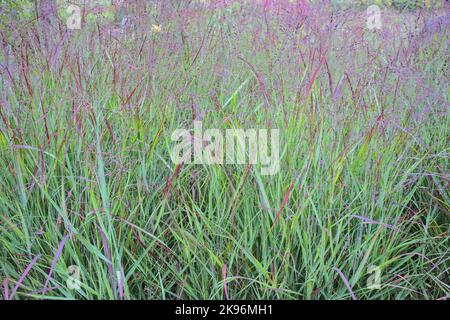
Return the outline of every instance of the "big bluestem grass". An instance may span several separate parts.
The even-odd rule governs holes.
[[[80,30],[67,30],[63,18],[47,18],[39,8],[30,8],[32,15],[2,3],[0,138],[0,279],[4,280],[0,295],[5,299],[223,299],[446,299],[449,291],[448,94],[448,54],[447,15],[431,10],[383,11],[383,29],[372,31],[366,29],[366,8],[335,9],[325,1],[234,1],[158,1],[148,5],[137,0],[126,3],[129,18],[123,26],[110,15],[87,13]],[[280,128],[280,173],[263,177],[253,165],[216,165],[172,164],[169,155],[173,130],[191,127],[194,119],[211,128]],[[381,268],[380,289],[374,290],[367,287],[370,265]],[[69,265],[80,268],[80,288],[68,288]]]

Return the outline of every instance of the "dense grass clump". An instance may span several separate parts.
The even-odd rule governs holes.
[[[383,9],[381,30],[367,30],[365,7],[338,10],[327,1],[170,1],[129,1],[124,7],[127,19],[117,19],[118,7],[85,9],[81,30],[67,30],[63,4],[59,8],[59,18],[34,6],[22,16],[19,7],[2,9],[0,84],[0,280],[4,282],[0,295],[4,299],[345,299],[446,299],[449,295],[449,233],[448,18],[446,10],[409,10]],[[170,157],[172,132],[180,128],[193,129],[192,120],[202,120],[204,127],[223,130],[233,128],[280,128],[280,171],[274,175],[261,175],[258,165],[230,165],[172,164]],[[78,270],[80,282],[73,286]]]

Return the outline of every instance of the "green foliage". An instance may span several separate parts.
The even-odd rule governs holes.
[[[361,299],[435,299],[448,296],[449,195],[446,186],[449,171],[448,120],[442,97],[449,97],[445,66],[447,58],[446,34],[437,34],[408,48],[409,42],[364,31],[358,25],[350,35],[357,34],[355,48],[345,47],[349,35],[338,29],[331,40],[323,33],[323,21],[314,26],[311,21],[292,32],[274,18],[264,21],[255,8],[248,9],[240,24],[238,12],[209,11],[198,20],[156,16],[121,32],[99,29],[95,23],[69,33],[58,50],[59,38],[35,41],[40,28],[31,22],[16,39],[7,43],[11,61],[19,61],[20,69],[11,68],[16,87],[3,72],[0,81],[6,89],[0,107],[0,278],[13,288],[32,259],[40,254],[13,299],[120,299],[119,279],[123,279],[123,299],[223,299],[225,283],[231,299],[347,299],[351,296],[336,267],[346,276],[355,295]],[[184,164],[179,167],[170,162],[171,136],[175,129],[190,128],[193,118],[202,118],[205,127],[223,130],[231,128],[281,128],[280,173],[272,176],[261,176],[258,166]],[[69,266],[80,267],[81,283],[79,290],[68,287]],[[367,283],[374,265],[381,269],[380,290],[370,289]],[[323,48],[330,46],[326,58],[314,77]],[[152,23],[160,23],[162,32],[151,32]],[[311,79],[314,84],[306,95]],[[312,34],[316,42],[307,42]]]

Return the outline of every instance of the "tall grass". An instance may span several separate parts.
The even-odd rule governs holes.
[[[0,180],[0,277],[3,281],[2,299],[432,299],[448,299],[449,286],[448,45],[447,26],[419,31],[441,12],[383,10],[383,29],[375,31],[366,30],[365,9],[335,10],[326,2],[286,1],[222,2],[159,1],[147,6],[137,1],[129,1],[130,20],[122,27],[106,15],[89,15],[80,30],[66,30],[64,19],[50,25],[39,13],[29,18],[5,7],[3,21],[10,21],[1,31]],[[191,128],[194,118],[210,128],[280,128],[280,172],[266,177],[253,165],[175,165],[170,161],[171,135],[176,128]],[[70,265],[80,267],[80,288],[72,289],[67,285]],[[379,290],[368,289],[371,265],[381,269]]]

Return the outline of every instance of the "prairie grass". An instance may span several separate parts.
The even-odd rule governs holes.
[[[35,12],[23,16],[18,8],[3,9],[2,25],[0,125],[0,271],[2,299],[446,299],[449,295],[449,228],[448,15],[438,21],[439,28],[423,28],[446,10],[383,11],[383,29],[371,31],[366,28],[365,7],[336,10],[326,1],[257,1],[226,4],[222,1],[197,2],[157,1],[149,5],[130,0],[130,20],[122,27],[107,15],[90,14],[79,30],[66,30],[64,18],[49,20]],[[280,128],[280,173],[265,176],[253,165],[224,165],[172,164],[169,155],[173,130],[192,127],[192,120],[201,120],[208,128]],[[80,288],[71,289],[67,282],[73,274],[69,266],[80,268]],[[380,269],[380,289],[367,288],[374,278],[373,265]]]

